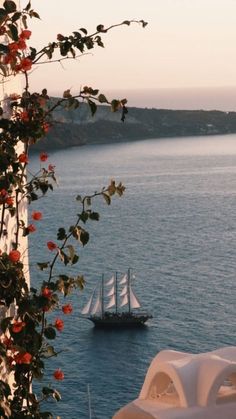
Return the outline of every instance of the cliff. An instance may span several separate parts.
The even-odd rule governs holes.
[[[142,139],[168,137],[191,136],[236,133],[236,112],[232,112],[195,110],[174,110],[156,109],[128,108],[128,114],[124,124],[120,119],[120,112],[112,113],[109,107],[105,106],[99,106],[96,114],[92,117],[86,104],[82,104],[77,110],[67,110],[62,108],[54,112],[54,124],[45,138],[33,146],[33,150],[39,150],[60,149],[73,146],[79,146],[87,144],[112,143],[126,141],[133,141]]]

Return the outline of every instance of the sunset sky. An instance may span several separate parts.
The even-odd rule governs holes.
[[[53,92],[60,92],[70,87],[77,91],[80,86],[86,84],[103,89],[137,89],[236,86],[236,0],[120,0],[116,2],[112,0],[105,0],[85,2],[78,0],[32,0],[32,5],[40,14],[42,21],[33,21],[31,26],[33,31],[32,43],[39,47],[56,38],[57,33],[67,34],[81,27],[86,27],[90,32],[94,31],[97,24],[111,25],[127,19],[143,19],[149,23],[145,29],[137,25],[129,27],[116,28],[104,36],[105,49],[97,48],[89,55],[83,57],[77,61],[68,61],[63,63],[64,70],[58,63],[50,66],[42,65],[37,67],[31,76],[31,84],[36,89],[49,85]]]

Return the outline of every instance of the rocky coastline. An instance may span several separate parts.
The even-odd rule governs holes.
[[[33,151],[65,149],[64,148],[94,144],[99,144],[132,141],[155,138],[197,136],[208,135],[229,134],[236,133],[236,112],[226,112],[215,110],[208,111],[204,110],[178,110],[139,108],[132,107],[128,108],[128,114],[124,124],[120,119],[120,112],[112,113],[108,106],[99,106],[96,114],[92,117],[86,104],[82,104],[77,110],[67,110],[62,108],[53,114],[54,123],[46,137],[32,147]]]

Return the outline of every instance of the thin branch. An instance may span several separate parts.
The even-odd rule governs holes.
[[[60,59],[51,60],[39,62],[37,61],[37,65],[46,64],[56,63],[60,63],[65,60],[74,60],[82,57],[86,55],[92,55],[92,53],[83,53],[85,54],[80,54],[73,57],[72,55],[72,57],[66,56],[68,57],[64,57]],[[36,62],[33,62],[34,65]]]

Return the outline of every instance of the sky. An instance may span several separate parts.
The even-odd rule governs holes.
[[[41,20],[32,20],[30,27],[33,32],[31,43],[39,48],[51,41],[55,40],[58,33],[67,35],[83,26],[92,33],[98,24],[103,24],[107,26],[131,19],[142,19],[148,22],[148,26],[144,29],[139,25],[126,26],[114,29],[103,37],[105,48],[96,48],[92,53],[77,60],[63,62],[63,69],[58,63],[50,65],[40,65],[36,67],[30,77],[32,88],[36,90],[49,86],[53,94],[62,92],[68,88],[77,91],[84,85],[89,85],[104,92],[115,90],[125,91],[145,90],[150,93],[149,97],[155,95],[155,91],[172,89],[176,93],[184,90],[204,88],[217,89],[236,87],[236,0],[102,0],[96,1],[66,0],[32,0],[32,6],[41,15]]]

